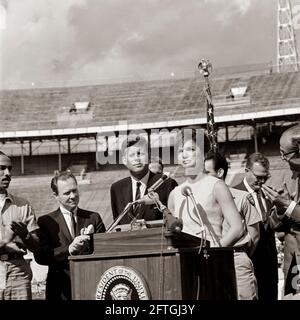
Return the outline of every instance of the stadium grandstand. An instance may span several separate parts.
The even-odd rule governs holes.
[[[151,142],[152,152],[162,152],[162,148],[172,148],[172,138],[176,129],[190,125],[198,125],[206,129],[206,100],[203,91],[204,83],[202,77],[196,74],[192,77],[180,79],[170,79],[87,86],[12,90],[1,90],[0,95],[1,110],[0,127],[0,137],[1,149],[12,157],[15,177],[10,187],[32,201],[38,216],[48,212],[56,205],[51,197],[49,182],[55,170],[69,169],[79,176],[81,185],[81,200],[85,207],[100,212],[106,224],[111,222],[109,186],[127,173],[118,159],[120,143],[125,134],[133,130],[144,130]],[[259,70],[252,68],[231,74],[216,72],[211,82],[211,86],[220,150],[226,154],[231,164],[231,171],[228,177],[230,184],[237,183],[247,154],[257,151],[262,151],[271,158],[272,169],[281,171],[283,164],[279,158],[278,138],[285,129],[300,119],[300,72],[277,73],[267,66]],[[172,171],[176,166],[176,160],[172,156],[166,161]],[[175,178],[180,179],[180,172],[177,172]]]
[[[68,169],[77,175],[80,186],[80,205],[87,209],[99,212],[105,224],[109,225],[112,221],[109,190],[112,183],[127,175],[127,171],[119,159],[119,151],[122,140],[131,130],[144,130],[151,144],[151,151],[161,155],[168,154],[169,158],[163,159],[166,171],[170,171],[179,183],[182,178],[182,172],[177,168],[173,150],[173,138],[177,129],[191,125],[197,125],[206,130],[207,120],[206,116],[207,106],[204,91],[204,81],[198,72],[189,77],[107,84],[35,88],[27,89],[9,89],[0,91],[1,116],[0,121],[0,149],[12,157],[14,178],[11,183],[12,192],[29,200],[34,208],[37,216],[47,213],[57,207],[50,188],[50,181],[55,171]],[[230,170],[227,178],[230,185],[234,185],[241,181],[247,155],[255,151],[262,151],[270,158],[272,179],[277,181],[286,168],[279,155],[279,136],[289,126],[300,120],[300,72],[277,73],[268,63],[257,67],[247,65],[244,69],[216,70],[210,82],[220,151],[225,153],[230,163]],[[45,278],[45,268],[36,264],[31,264],[35,275],[33,289],[38,297]]]
[[[28,199],[38,217],[58,208],[50,187],[50,181],[56,171],[71,170],[78,178],[80,197],[80,206],[88,210],[99,212],[106,226],[111,224],[110,186],[116,181],[128,175],[128,171],[122,163],[120,155],[120,147],[123,140],[130,131],[142,131],[148,139],[150,153],[161,156],[164,166],[164,170],[169,172],[179,184],[184,178],[182,169],[178,169],[174,148],[174,138],[178,129],[194,124],[207,131],[207,99],[204,88],[207,83],[198,70],[181,74],[149,75],[144,78],[98,79],[56,83],[1,83],[0,94],[0,150],[11,156],[13,167],[10,189],[12,193]],[[277,0],[277,64],[265,63],[214,69],[209,78],[219,150],[225,155],[229,162],[229,170],[226,183],[233,186],[240,182],[245,171],[245,165],[248,155],[254,152],[263,152],[270,161],[271,185],[276,186],[288,168],[286,163],[281,160],[279,149],[279,138],[283,131],[300,121],[300,79],[299,62],[289,1]],[[33,274],[32,286],[34,299],[44,299],[46,273],[48,268],[37,264],[29,251],[27,258],[31,263]],[[277,241],[279,269],[283,258],[282,244]],[[279,292],[283,287],[282,271],[280,270]]]

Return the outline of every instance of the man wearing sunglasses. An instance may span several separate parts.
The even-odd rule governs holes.
[[[277,300],[278,288],[277,290],[278,281],[277,254],[275,238],[275,234],[270,225],[270,219],[272,204],[270,200],[266,199],[264,192],[262,191],[263,186],[270,177],[269,170],[269,161],[262,153],[255,153],[250,155],[247,161],[245,170],[246,172],[244,179],[239,185],[235,186],[236,189],[247,191],[251,196],[249,198],[259,213],[261,220],[259,224],[260,238],[256,248],[251,258],[254,266],[255,275],[257,279],[258,293],[258,299],[268,301],[273,300]]]
[[[11,179],[11,173],[12,165],[9,157],[0,151],[0,300],[26,300],[31,299],[31,288],[32,272],[30,266],[23,257],[27,253],[27,249],[33,252],[38,249],[38,238],[36,232],[38,226],[32,209],[29,203],[24,199],[15,196],[7,192]]]
[[[300,183],[300,157],[299,153],[300,135],[300,125],[296,125],[283,132],[280,139],[280,151],[282,160],[287,162],[290,170],[287,171],[282,180],[279,187],[271,187],[267,185],[263,186],[263,189],[268,198],[273,202],[277,210],[271,217],[271,222],[275,230],[284,233],[284,264],[283,269],[285,281],[284,292],[285,295],[298,293],[300,288],[299,282],[300,256],[300,187],[299,189]]]

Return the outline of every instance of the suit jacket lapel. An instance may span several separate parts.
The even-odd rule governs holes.
[[[132,184],[131,177],[128,177],[124,184],[123,185],[122,189],[119,191],[123,194],[121,196],[120,194],[120,199],[123,199],[122,207],[122,211],[124,210],[128,203],[133,201],[132,190]],[[133,209],[131,206],[131,211],[130,209],[131,214],[133,213]],[[126,222],[126,214],[124,218]],[[123,219],[122,220],[123,222]]]
[[[147,186],[145,194],[147,193],[149,188],[157,181],[153,179],[155,176],[155,175],[151,170],[149,173],[148,183],[147,181]]]
[[[82,228],[86,227],[85,223],[86,221],[87,220],[83,217],[82,213],[83,213],[82,209],[78,208],[77,211],[77,216],[76,231],[76,235],[80,235],[80,232]]]
[[[128,177],[128,180],[126,182],[122,191],[124,195],[124,199],[125,203],[124,204],[124,209],[125,207],[128,203],[133,201],[132,190],[132,182],[130,177]]]
[[[299,203],[300,192],[299,183],[300,183],[299,174],[296,179],[296,183],[295,194],[294,201],[297,203]]]
[[[65,220],[61,211],[59,208],[56,212],[56,219],[60,229],[64,236],[71,242],[73,241],[72,235],[71,235]]]
[[[242,181],[240,185],[241,186],[241,190],[247,191],[248,193],[248,191],[244,183],[244,181]]]

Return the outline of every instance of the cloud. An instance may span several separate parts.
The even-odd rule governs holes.
[[[250,8],[251,4],[252,4],[257,3],[257,0],[252,0],[252,3],[251,2],[251,0],[233,0],[229,1],[223,0],[206,0],[205,3],[214,6],[216,19],[219,23],[221,23],[225,25],[232,23],[235,19],[240,18],[241,18],[247,13]]]
[[[273,57],[273,45],[276,41],[276,7],[273,0],[265,0],[261,3],[257,0],[208,0],[204,1],[194,0],[62,0],[9,0],[7,12],[7,28],[1,32],[1,75],[4,84],[27,85],[31,83],[57,85],[69,80],[74,82],[88,79],[95,82],[101,79],[122,79],[128,77],[137,78],[155,74],[183,74],[187,71],[193,72],[201,58],[210,58],[216,66],[253,63],[269,60]],[[274,11],[269,9],[275,7]],[[269,39],[269,43],[264,39]]]
[[[250,8],[251,0],[235,0],[233,1],[236,6],[237,6],[241,14],[246,14],[249,8]]]

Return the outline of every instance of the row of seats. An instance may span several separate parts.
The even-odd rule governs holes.
[[[165,80],[146,82],[66,88],[55,88],[23,90],[8,90],[0,92],[1,114],[0,124],[2,130],[20,130],[19,124],[22,123],[22,129],[44,129],[73,126],[67,122],[58,124],[57,114],[67,113],[73,102],[80,101],[91,101],[92,120],[86,122],[78,116],[77,125],[110,125],[120,120],[145,121],[153,121],[156,115],[160,115],[160,120],[179,120],[183,117],[193,117],[206,116],[206,103],[203,91],[204,84],[203,79],[199,78],[172,80]],[[300,97],[300,90],[299,86],[300,72],[293,72],[284,74],[274,74],[250,77],[247,79],[235,77],[230,79],[212,79],[211,84],[211,89],[213,96],[227,94],[232,86],[241,80],[246,81],[249,87],[252,106],[255,106],[255,112],[269,107],[264,105],[269,102],[273,109],[277,100],[280,105],[286,100],[293,98],[297,101]],[[245,113],[245,107],[226,108],[226,106],[217,110],[220,115],[224,113]]]

